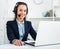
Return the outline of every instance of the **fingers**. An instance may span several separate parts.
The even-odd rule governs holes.
[[[12,43],[17,46],[22,46],[22,41],[20,40],[16,40]]]
[[[20,40],[18,40],[18,45],[21,46],[22,46],[22,41]]]

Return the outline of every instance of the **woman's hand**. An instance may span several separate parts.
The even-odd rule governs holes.
[[[18,46],[22,46],[22,41],[17,39],[16,38],[13,42],[14,45]]]

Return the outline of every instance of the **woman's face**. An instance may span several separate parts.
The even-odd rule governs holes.
[[[23,21],[26,16],[26,11],[27,9],[25,5],[19,5],[18,7],[17,14],[17,18],[19,21]],[[20,16],[19,17],[19,15],[20,15]]]

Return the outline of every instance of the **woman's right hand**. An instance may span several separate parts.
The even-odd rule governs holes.
[[[22,41],[17,39],[16,39],[14,41],[13,39],[13,44],[17,46],[22,46]]]

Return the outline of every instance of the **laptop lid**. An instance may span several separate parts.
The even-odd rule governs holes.
[[[59,44],[60,42],[60,21],[40,21],[39,24],[37,35],[35,45],[36,46],[48,45],[51,44],[49,45],[55,44]]]

